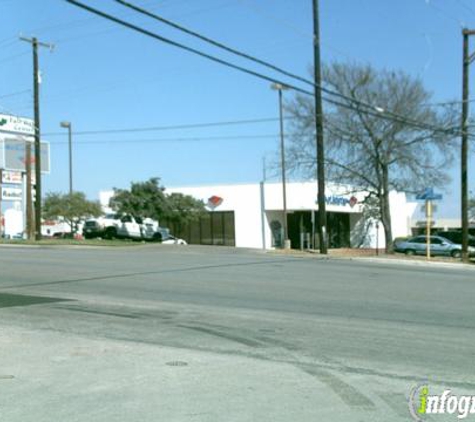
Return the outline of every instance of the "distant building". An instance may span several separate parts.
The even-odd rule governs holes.
[[[168,225],[174,235],[184,239],[191,244],[224,245],[240,247],[272,249],[281,245],[283,238],[283,204],[281,183],[250,184],[203,186],[167,188],[166,193],[182,193],[204,201],[209,212],[205,217],[185,227],[175,227]],[[369,218],[364,211],[363,201],[366,195],[348,186],[327,183],[326,199],[327,205],[327,229],[330,248],[351,247],[384,248],[385,244],[383,227],[381,223]],[[317,182],[303,182],[301,183],[287,183],[287,219],[289,239],[293,248],[310,247],[318,247],[318,229]],[[411,234],[410,220],[418,204],[407,201],[405,193],[390,192],[390,201],[393,237],[407,236]],[[113,191],[104,191],[99,194],[101,203],[106,210]]]

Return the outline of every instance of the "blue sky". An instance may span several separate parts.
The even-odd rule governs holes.
[[[19,33],[57,44],[54,53],[41,49],[40,62],[43,78],[41,89],[42,138],[51,142],[52,173],[44,177],[44,191],[68,191],[67,133],[58,126],[61,120],[71,120],[74,132],[152,127],[161,127],[163,130],[86,135],[74,135],[74,188],[85,192],[91,198],[97,198],[98,191],[115,187],[127,187],[131,181],[141,181],[157,175],[165,186],[257,182],[262,178],[262,157],[272,160],[278,148],[277,95],[265,82],[156,41],[89,14],[61,0],[0,0],[0,112],[32,117],[31,46],[18,40]],[[322,59],[328,63],[334,61],[369,63],[378,68],[401,69],[421,79],[434,96],[434,102],[461,99],[461,26],[475,27],[475,1],[468,0],[320,0]],[[313,58],[312,35],[312,0],[131,0],[134,2],[217,40],[306,77]],[[88,4],[178,41],[260,71],[264,70],[212,48],[125,8],[111,0],[83,1]],[[446,189],[441,211],[447,217],[459,215],[459,162],[452,168],[453,182]],[[174,129],[166,127],[246,120],[273,119],[267,122]],[[470,181],[473,191],[474,171],[471,165]]]

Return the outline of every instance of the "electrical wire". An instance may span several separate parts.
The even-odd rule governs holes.
[[[31,53],[29,51],[25,51],[25,52],[10,56],[6,58],[0,60],[0,64],[3,63],[10,61],[15,59],[26,55]]]
[[[2,95],[0,95],[0,99],[16,96],[21,95],[27,93],[31,93],[31,89],[27,89],[27,90],[20,91],[8,94]]]
[[[154,13],[152,13],[125,0],[114,0],[117,2],[129,8],[152,18],[172,27],[195,37],[212,45],[231,53],[271,69],[289,77],[305,83],[314,87],[317,85],[312,81],[289,72],[283,69],[265,61],[254,57],[218,42],[180,25]],[[320,86],[321,90],[326,93],[346,100],[351,102],[368,108],[375,111],[376,107],[367,103],[349,97],[329,89]],[[393,116],[398,119],[406,119],[404,116],[400,116],[388,111],[384,111],[384,113]]]
[[[182,26],[163,17],[123,0],[114,0],[117,2],[129,8],[163,23],[187,34],[195,37],[207,43],[231,53],[251,61],[287,76],[305,83],[314,86],[313,82],[307,79],[294,74],[274,65],[265,61],[227,46],[221,43]]]
[[[252,119],[238,120],[215,122],[200,123],[165,126],[131,128],[87,131],[74,131],[75,136],[108,134],[129,133],[172,130],[185,129],[191,129],[215,127],[252,124],[274,122],[280,120],[277,118],[262,118],[258,119]],[[44,133],[43,136],[63,136],[65,132],[51,132],[49,133]]]
[[[149,36],[165,43],[195,54],[234,69],[273,83],[279,83],[301,93],[312,96],[315,94],[294,85],[289,84],[277,79],[235,64],[187,46],[132,24],[75,0],[65,0],[65,1],[89,12],[97,15],[143,34]],[[390,111],[383,110],[376,115],[381,118],[389,119],[417,127],[444,133],[447,134],[453,134],[451,130],[434,127],[424,123],[413,121]],[[377,107],[333,91],[323,87],[319,87],[323,92],[343,99],[350,102],[369,109],[378,111]],[[314,83],[298,76],[296,77],[315,87]],[[347,107],[355,109],[354,106],[347,105]],[[365,113],[370,112],[365,109]]]
[[[465,2],[461,0],[457,0],[457,2],[461,5],[467,10],[471,12],[473,14],[475,14],[475,9],[474,9],[470,6],[465,3]]]
[[[407,120],[403,118],[399,120],[393,117],[391,120],[400,123],[404,124],[408,124],[413,127],[423,130],[427,130],[453,136],[460,136],[461,132],[460,127],[456,126],[448,128],[439,128],[432,125],[421,122],[418,122],[414,120]],[[376,111],[362,110],[350,105],[336,101],[327,97],[324,97],[323,100],[331,104],[358,112],[362,112],[366,115],[378,118],[386,118]],[[474,134],[469,136],[475,136]]]
[[[223,65],[243,72],[267,81],[273,83],[279,83],[295,90],[295,91],[311,95],[313,94],[296,86],[290,85],[284,82],[232,63],[190,47],[167,38],[137,26],[113,16],[74,0],[65,0],[65,1],[99,16],[100,16],[141,33],[173,46],[198,55]]]
[[[138,143],[149,143],[172,142],[188,142],[211,141],[243,140],[266,139],[270,139],[279,140],[279,134],[267,135],[263,135],[246,135],[238,136],[240,135],[224,136],[188,137],[168,138],[145,139],[109,140],[97,140],[91,141],[83,140],[75,141],[74,144],[90,144],[94,145],[105,144],[123,144],[134,145]],[[67,145],[69,141],[57,141],[55,142],[50,142],[51,145]]]
[[[251,4],[251,0],[238,0],[239,2],[253,12],[266,18],[271,20],[279,25],[285,26],[290,29],[304,39],[313,40],[314,34],[303,30],[297,25],[285,19],[278,17],[266,10],[256,4]],[[347,59],[354,60],[350,55],[335,47],[331,44],[327,42],[320,40],[320,44],[324,45],[327,48],[347,58]]]
[[[440,15],[444,17],[448,20],[455,22],[459,25],[459,27],[463,28],[464,26],[463,22],[459,19],[449,14],[441,8],[437,6],[434,5],[430,0],[426,0],[425,2],[428,6],[437,11]]]

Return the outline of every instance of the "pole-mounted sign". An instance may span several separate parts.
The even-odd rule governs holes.
[[[427,222],[426,229],[426,255],[428,260],[430,260],[430,237],[431,233],[432,213],[432,201],[438,200],[442,200],[443,196],[434,192],[433,188],[427,188],[422,192],[415,196],[417,200],[425,200],[426,218],[426,224]]]

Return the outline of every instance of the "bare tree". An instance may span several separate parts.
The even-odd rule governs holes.
[[[449,180],[446,171],[453,157],[455,133],[453,129],[458,122],[454,109],[430,107],[431,94],[426,91],[421,81],[402,72],[378,71],[371,67],[336,63],[324,68],[323,74],[326,87],[340,94],[340,97],[328,97],[325,112],[326,169],[329,181],[354,185],[360,190],[367,191],[369,196],[377,199],[376,203],[386,237],[386,249],[389,253],[392,248],[392,234],[389,195],[391,190],[417,192],[428,186],[442,186]],[[315,116],[312,98],[297,95],[286,107],[291,116],[291,140],[287,155],[289,168],[307,177],[315,177]]]
[[[470,221],[471,221],[475,222],[475,197],[474,197],[469,200],[469,217]]]

